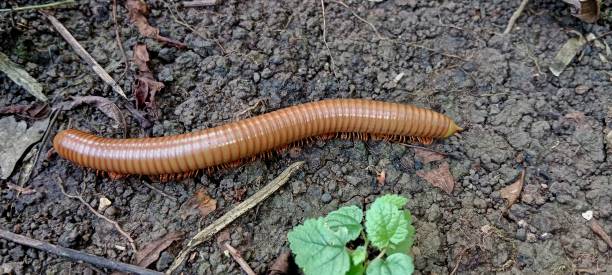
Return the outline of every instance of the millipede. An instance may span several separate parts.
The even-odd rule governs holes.
[[[440,113],[411,105],[363,99],[328,99],[289,107],[212,128],[177,135],[160,137],[115,139],[102,137],[74,129],[60,131],[53,140],[53,147],[60,156],[78,165],[115,175],[143,175],[169,179],[180,178],[191,175],[197,171],[225,165],[272,151],[309,138],[336,136],[376,137],[393,140],[406,140],[430,143],[435,139],[447,138],[462,130],[451,118]]]

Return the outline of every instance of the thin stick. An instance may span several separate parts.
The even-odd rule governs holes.
[[[512,29],[514,25],[522,13],[526,6],[529,1],[530,0],[522,0],[519,7],[513,14],[510,19],[506,28],[503,34],[509,34]]]
[[[255,194],[236,206],[221,217],[195,235],[189,242],[186,248],[183,249],[166,272],[166,274],[170,274],[176,270],[186,259],[194,247],[204,242],[217,233],[246,212],[264,200],[286,183],[293,174],[303,166],[304,162],[300,161],[295,163],[294,163],[287,168],[277,177]]]
[[[169,194],[168,194],[160,189],[145,181],[143,181],[144,184],[151,189],[156,192],[163,196],[164,196],[174,201],[177,201],[177,198]]]
[[[0,9],[0,13],[1,12],[22,11],[39,9],[43,9],[56,8],[62,5],[69,4],[73,4],[76,2],[73,0],[64,0],[62,1],[55,2],[44,4],[27,6],[12,8]]]
[[[59,176],[57,176],[56,182],[62,193],[67,197],[78,200],[90,210],[94,214],[100,218],[103,219],[114,226],[117,231],[127,239],[133,251],[137,253],[137,250],[134,241],[129,234],[124,231],[116,221],[110,219],[103,215],[98,212],[80,196],[67,194],[65,190],[62,183],[63,182]]]
[[[327,48],[328,54],[329,55],[332,67],[332,71],[335,77],[336,76],[337,78],[337,75],[335,69],[336,66],[335,65],[334,59],[332,55],[331,51],[328,45],[326,38],[326,26],[325,11],[325,7],[324,0],[321,0],[322,16],[323,24],[322,29],[323,27],[323,41],[326,48]]]
[[[174,21],[180,25],[181,25],[193,32],[195,34],[199,36],[204,39],[212,39],[217,45],[221,50],[223,55],[227,55],[227,52],[218,39],[214,38],[208,38],[213,36],[212,35],[212,34],[205,29],[204,30],[204,31],[209,37],[203,35],[190,25],[178,14],[178,10],[174,10],[170,8],[171,15]]]
[[[237,262],[244,272],[248,275],[256,275],[256,274],[249,265],[235,248],[231,246],[228,242],[225,242],[224,245],[225,249],[229,252],[233,259]]]
[[[52,24],[55,28],[62,36],[73,48],[78,55],[84,60],[103,81],[112,87],[112,89],[126,99],[128,98],[122,89],[115,81],[97,62],[79,43],[61,23],[53,16],[49,14],[43,13]]]
[[[23,179],[20,179],[19,185],[23,187],[28,183],[30,179],[32,174],[40,160],[42,153],[44,147],[50,135],[51,130],[53,127],[62,108],[53,109],[50,116],[51,117],[48,125],[39,144],[38,150],[36,154],[34,162],[31,169],[25,176]]]
[[[419,149],[423,150],[428,151],[439,154],[446,157],[448,154],[438,151],[426,147],[414,145],[402,143],[398,143],[401,145],[406,147]]]
[[[164,274],[159,272],[133,265],[115,261],[72,249],[54,245],[49,243],[33,239],[4,230],[0,229],[0,238],[8,240],[23,245],[44,251],[56,255],[70,259],[76,262],[85,262],[100,267],[124,272],[128,272],[136,274]]]
[[[183,7],[187,7],[190,8],[195,7],[210,6],[219,4],[220,0],[196,0],[192,1],[183,1],[182,4]]]
[[[372,23],[361,17],[357,14],[345,3],[341,1],[336,1],[334,2],[343,6],[347,9],[357,18],[361,21],[369,25],[375,33],[378,38],[382,40],[384,40],[387,39],[380,35],[380,34],[377,29]]]
[[[119,25],[117,19],[117,5],[116,0],[113,0],[112,9],[112,15],[114,23],[115,35],[117,45],[121,53],[124,60],[125,66],[124,70],[119,79],[123,78],[127,73],[129,68],[129,60],[127,56],[123,47],[120,35],[119,29]]]

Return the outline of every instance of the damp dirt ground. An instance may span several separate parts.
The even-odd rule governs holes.
[[[207,128],[289,106],[329,98],[365,98],[413,104],[445,113],[467,129],[458,136],[436,142],[428,147],[445,153],[456,186],[449,195],[417,176],[417,171],[437,168],[437,163],[424,164],[415,158],[414,149],[385,141],[320,140],[283,154],[246,163],[242,166],[177,182],[150,183],[169,197],[146,185],[142,178],[113,180],[75,166],[55,156],[42,159],[27,186],[37,192],[25,195],[5,187],[18,181],[21,163],[0,187],[0,228],[122,262],[131,262],[134,256],[123,236],[77,201],[62,195],[54,179],[61,178],[69,193],[79,194],[96,209],[102,196],[113,202],[102,214],[117,221],[141,247],[170,232],[186,232],[185,239],[170,246],[150,268],[164,272],[190,237],[255,192],[295,161],[304,160],[306,164],[283,188],[227,227],[231,242],[256,272],[263,275],[280,253],[288,250],[286,232],[306,218],[323,215],[341,205],[365,205],[381,194],[393,193],[408,196],[417,234],[413,252],[417,274],[569,274],[580,272],[604,274],[612,272],[612,249],[593,233],[582,214],[588,211],[612,235],[612,146],[605,140],[612,127],[612,63],[601,58],[605,51],[590,43],[558,78],[547,69],[559,48],[574,34],[570,30],[601,36],[610,31],[610,20],[589,25],[571,16],[568,6],[561,1],[531,1],[510,35],[501,34],[519,1],[445,1],[389,0],[379,2],[347,1],[350,10],[334,1],[325,1],[326,46],[324,42],[320,1],[225,1],[207,8],[182,8],[164,1],[146,1],[151,9],[149,20],[164,35],[184,42],[188,47],[179,49],[142,36],[130,22],[121,0],[117,18],[123,46],[130,58],[137,43],[148,45],[151,72],[166,86],[156,97],[160,115],[146,132],[124,107],[129,104],[104,84],[38,12],[0,13],[0,49],[41,83],[53,107],[75,96],[98,95],[117,103],[128,120],[128,136],[163,136]],[[123,58],[116,44],[110,0],[92,0],[52,12],[131,97],[138,71],[132,61],[125,75]],[[0,239],[0,265],[13,266],[17,274],[93,274],[101,270]],[[121,137],[124,131],[93,107],[84,106],[59,114],[52,133],[67,126],[111,137]],[[213,238],[196,249],[196,253],[182,269],[185,274],[241,274],[239,266],[219,249]],[[217,209],[209,215],[182,215],[180,208],[200,188],[217,200]],[[0,73],[0,105],[27,104],[36,100]],[[523,168],[526,172],[522,197],[508,210],[499,190],[517,180]],[[376,184],[376,171],[386,171],[385,184]],[[612,47],[612,34],[599,39]],[[378,32],[352,14],[351,10],[374,26]],[[25,5],[36,1],[7,1]]]

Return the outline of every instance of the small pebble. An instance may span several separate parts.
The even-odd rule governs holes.
[[[593,212],[592,210],[588,210],[588,211],[582,213],[582,216],[585,220],[590,221],[593,217]]]
[[[324,193],[321,198],[321,200],[322,202],[327,204],[328,203],[332,200],[332,196],[328,193]]]

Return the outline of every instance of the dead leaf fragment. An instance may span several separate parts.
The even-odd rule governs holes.
[[[136,26],[142,35],[148,37],[155,39],[161,42],[167,43],[175,47],[180,48],[186,47],[185,44],[176,40],[159,35],[159,29],[151,26],[148,22],[147,17],[150,11],[145,1],[141,0],[126,0],[126,8],[128,9],[128,13],[131,20]]]
[[[23,121],[16,122],[14,115],[0,119],[0,148],[0,178],[5,179],[10,176],[16,164],[31,145],[39,141],[42,137],[49,123],[49,119],[34,122],[28,129],[27,123]]]
[[[612,247],[612,238],[608,235],[600,224],[594,219],[590,221],[590,227],[594,233],[600,237],[611,249]]]
[[[34,103],[27,105],[12,105],[0,108],[0,115],[9,114],[14,114],[24,118],[33,119],[38,120],[46,118],[50,113],[50,109],[47,103],[34,102]]]
[[[525,170],[523,170],[518,180],[512,184],[501,189],[500,192],[500,196],[508,201],[508,208],[512,206],[520,196],[524,184]]]
[[[175,241],[179,240],[183,238],[184,234],[180,232],[172,232],[165,235],[161,238],[146,245],[140,250],[136,254],[135,264],[142,267],[146,267],[155,262],[159,257],[161,252],[167,248]]]
[[[137,78],[137,83],[133,92],[135,99],[137,108],[141,110],[147,108],[154,117],[158,117],[155,96],[157,92],[164,88],[164,84],[156,80],[148,67],[149,55],[145,44],[137,44],[134,48],[133,58],[136,65],[137,64],[139,71]]]
[[[450,168],[448,162],[442,162],[438,168],[427,171],[420,170],[416,172],[417,176],[422,178],[434,186],[439,188],[446,192],[447,194],[451,194],[454,188],[454,180],[450,172]]]
[[[598,20],[600,16],[600,12],[601,0],[562,0],[569,4],[573,5],[572,15],[588,23],[594,23]]]
[[[39,100],[45,102],[49,99],[42,93],[43,88],[41,84],[35,79],[26,71],[17,64],[13,62],[4,54],[0,51],[0,71],[4,72],[11,80],[28,91],[30,94]]]
[[[419,160],[424,164],[426,164],[431,162],[440,160],[444,159],[444,155],[441,154],[433,151],[421,149],[419,148],[414,148],[415,153],[415,157]]]
[[[553,75],[558,77],[565,69],[569,65],[573,59],[582,49],[586,43],[585,39],[581,34],[577,37],[572,37],[562,46],[553,59],[549,68]]]
[[[189,199],[181,206],[180,210],[182,213],[180,218],[184,219],[190,216],[199,212],[203,217],[206,216],[215,210],[216,210],[216,200],[210,197],[203,188],[197,190],[194,195],[194,196]]]
[[[61,105],[63,110],[70,110],[84,104],[92,105],[102,112],[107,116],[112,119],[117,123],[114,127],[117,128],[120,126],[125,130],[127,126],[123,115],[119,108],[111,101],[106,98],[98,96],[74,96],[70,102],[66,102]]]
[[[382,172],[377,173],[376,180],[378,186],[383,186],[385,184],[386,174],[385,170],[380,171]]]
[[[289,263],[290,253],[289,251],[285,251],[279,255],[270,268],[268,274],[271,275],[279,275],[288,274],[289,270]]]

